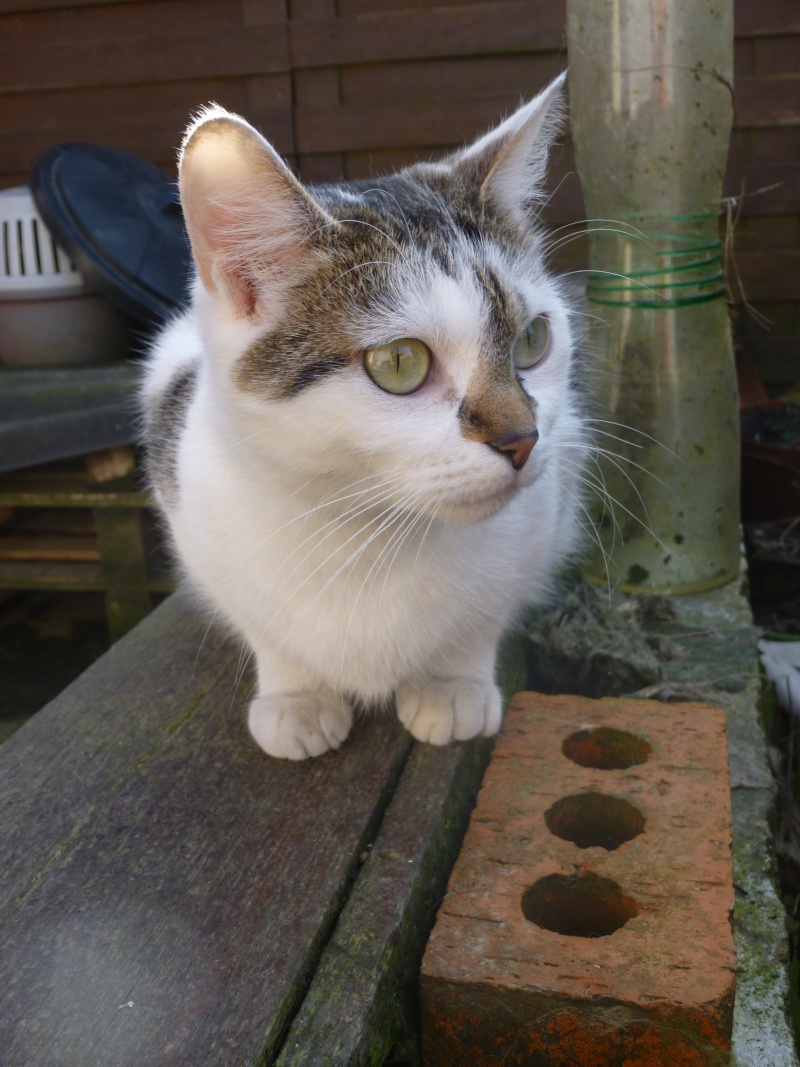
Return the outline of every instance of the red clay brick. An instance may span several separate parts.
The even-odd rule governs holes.
[[[421,982],[424,1063],[429,1067],[617,1067],[697,1067],[728,1062],[736,966],[730,922],[733,904],[729,784],[723,711],[705,706],[522,693],[513,699],[424,957]],[[617,769],[580,766],[562,754],[562,743],[582,728],[592,728],[573,745]],[[571,880],[530,903],[531,888],[552,875]],[[595,727],[628,732],[632,743],[613,747]],[[529,914],[552,929],[544,929],[523,914],[523,900]]]

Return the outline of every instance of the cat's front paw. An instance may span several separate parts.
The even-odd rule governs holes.
[[[502,702],[500,693],[495,683],[466,679],[433,679],[420,686],[406,685],[397,692],[397,714],[401,722],[418,740],[442,746],[454,740],[466,740],[479,735],[490,736],[498,732],[502,717]]]
[[[337,749],[349,734],[353,720],[352,708],[343,697],[332,690],[322,688],[312,691],[270,694],[254,698],[249,706],[248,723],[251,734],[262,749],[270,755],[279,758],[298,760],[320,755],[331,749]]]

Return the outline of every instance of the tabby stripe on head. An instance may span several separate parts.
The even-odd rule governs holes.
[[[511,345],[519,329],[522,311],[521,303],[515,294],[508,292],[503,286],[494,271],[487,267],[475,266],[475,275],[488,296],[491,310],[488,325],[495,362],[502,372],[509,366]]]
[[[320,337],[307,328],[298,328],[296,323],[274,330],[255,341],[238,361],[235,377],[236,383],[242,390],[269,396],[274,399],[289,399],[353,362],[352,343],[346,332],[337,321],[336,310],[330,303],[332,296],[325,297],[325,275],[301,300],[299,294],[292,314],[299,320],[313,315],[326,323],[325,330]]]
[[[332,372],[345,366],[350,362],[347,358],[340,356],[333,356],[314,363],[304,365],[296,372],[288,387],[287,391],[290,396],[296,395],[307,387],[315,383]]]

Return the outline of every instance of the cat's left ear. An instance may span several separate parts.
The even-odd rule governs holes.
[[[550,149],[563,121],[565,71],[529,103],[521,107],[498,126],[450,159],[455,175],[478,187],[480,199],[489,203],[523,227],[529,224],[531,207],[540,201]]]

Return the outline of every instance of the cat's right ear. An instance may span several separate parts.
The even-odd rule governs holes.
[[[239,317],[257,319],[280,289],[297,281],[308,270],[315,243],[322,243],[321,234],[337,223],[313,199],[266,140],[244,120],[214,105],[204,110],[188,129],[181,151],[179,169],[181,202],[199,276],[207,290],[226,299]]]

